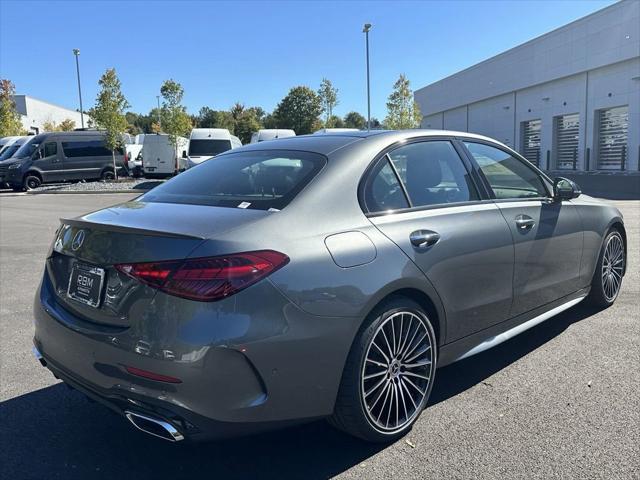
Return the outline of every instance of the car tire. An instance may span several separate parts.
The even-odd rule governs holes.
[[[111,170],[104,170],[101,175],[100,180],[104,182],[109,182],[115,180],[115,175],[113,171]]]
[[[437,361],[437,349],[434,331],[426,313],[416,302],[404,297],[394,297],[378,307],[368,316],[355,339],[346,362],[333,414],[328,421],[335,427],[354,436],[370,442],[391,442],[405,435],[412,427],[426,405],[433,385]]]
[[[26,190],[32,190],[37,188],[41,186],[42,182],[39,176],[32,174],[27,174],[24,179],[23,184],[23,189]]]
[[[600,308],[606,308],[612,305],[615,301],[620,291],[625,268],[626,258],[626,253],[624,240],[621,234],[618,230],[614,229],[608,232],[599,253],[588,299],[593,306]]]

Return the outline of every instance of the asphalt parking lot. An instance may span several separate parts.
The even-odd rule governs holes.
[[[127,422],[58,382],[31,356],[32,334],[31,311],[34,292],[40,279],[44,258],[60,217],[75,216],[132,198],[130,194],[76,195],[42,195],[0,196],[0,478],[183,478],[190,477],[225,478],[421,478],[640,478],[640,201],[615,201],[625,217],[629,241],[629,266],[620,297],[614,307],[600,312],[581,304],[498,347],[438,371],[430,405],[408,437],[388,446],[365,445],[319,422],[269,434],[200,445],[173,445],[135,431]]]

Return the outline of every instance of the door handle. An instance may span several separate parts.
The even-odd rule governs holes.
[[[429,247],[433,245],[439,241],[440,235],[436,232],[429,230],[418,230],[410,233],[410,241],[413,246],[417,248],[424,248]]]
[[[535,224],[535,222],[533,218],[527,215],[525,215],[521,214],[521,215],[516,216],[515,220],[516,226],[517,226],[519,230],[527,230],[532,228]]]

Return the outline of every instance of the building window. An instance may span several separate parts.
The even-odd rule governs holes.
[[[563,170],[575,170],[577,167],[579,139],[579,113],[554,117],[554,127],[553,148],[555,163],[555,168]]]
[[[521,123],[522,140],[521,147],[521,154],[530,162],[539,167],[540,165],[541,128],[541,119],[535,119],[527,121]]]
[[[628,151],[627,150],[629,117],[628,106],[609,108],[597,111],[597,163],[598,169],[609,170],[624,170],[626,167]]]

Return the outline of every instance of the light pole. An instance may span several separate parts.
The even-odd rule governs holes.
[[[372,26],[370,23],[366,23],[363,29],[363,33],[365,33],[366,41],[366,59],[367,81],[367,130],[370,130],[371,123],[370,108],[370,84],[369,61],[369,32]]]
[[[160,100],[160,96],[158,95],[156,95],[157,101],[157,108],[158,122],[158,126],[161,130],[161,123]]]
[[[80,107],[81,121],[81,125],[82,129],[84,129],[84,125],[83,108],[82,103],[81,86],[80,79],[79,64],[79,60],[78,58],[80,54],[80,50],[78,49],[73,49],[73,53],[75,57],[76,62],[77,78],[79,98]]]

